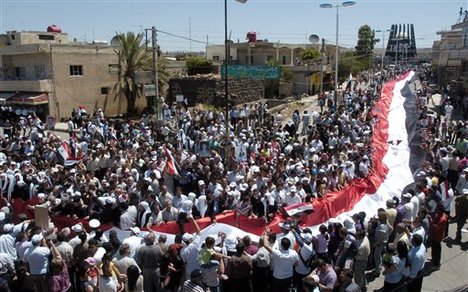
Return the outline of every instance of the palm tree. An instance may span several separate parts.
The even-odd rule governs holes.
[[[148,64],[151,64],[150,59],[150,54],[147,52],[143,43],[143,34],[139,33],[135,35],[133,32],[127,32],[126,34],[118,33],[116,35],[120,43],[119,49],[114,50],[118,57],[119,67],[119,73],[118,80],[114,87],[115,98],[120,100],[121,97],[125,97],[127,104],[127,112],[133,115],[136,111],[136,102],[137,98],[141,97],[141,87],[135,82],[135,72],[138,71],[143,70],[148,67]]]

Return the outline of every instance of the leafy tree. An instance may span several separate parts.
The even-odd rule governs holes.
[[[113,92],[115,92],[115,98],[125,97],[127,101],[127,112],[130,114],[135,114],[136,110],[136,99],[142,97],[142,87],[135,83],[135,73],[138,71],[152,71],[153,66],[152,63],[153,60],[151,54],[147,51],[143,41],[143,34],[140,33],[135,35],[132,31],[125,34],[121,33],[116,34],[120,43],[119,48],[114,51],[118,57],[119,63],[119,71],[118,82],[114,85]],[[157,68],[158,72],[158,76],[159,96],[163,96],[168,86],[168,82],[170,75],[165,66],[165,60],[161,58],[158,58]],[[154,100],[153,97],[146,100],[148,108],[152,108]]]
[[[321,56],[320,52],[316,49],[312,47],[305,50],[301,53],[301,59],[304,61],[310,61],[312,62],[319,61]]]
[[[136,99],[141,97],[141,87],[135,82],[135,72],[146,69],[150,63],[150,57],[143,44],[143,34],[139,33],[135,35],[133,32],[127,32],[126,34],[118,33],[116,35],[120,43],[119,48],[114,50],[118,57],[119,67],[119,71],[118,80],[114,87],[114,90],[116,99],[124,96],[127,102],[127,112],[133,115],[136,111]]]
[[[357,46],[354,48],[356,49],[356,53],[358,56],[367,57],[371,56],[374,48],[374,46],[379,40],[375,38],[375,33],[371,28],[369,25],[364,25],[359,28],[358,33],[358,37]]]
[[[209,60],[204,57],[198,56],[191,56],[186,58],[187,71],[188,75],[207,74],[212,73],[212,61]]]
[[[339,75],[340,83],[348,78],[349,74],[357,75],[360,72],[368,69],[370,64],[371,59],[369,58],[359,56],[354,52],[347,52],[340,55],[339,64]]]

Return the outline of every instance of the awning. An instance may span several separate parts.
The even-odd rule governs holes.
[[[23,105],[36,105],[47,104],[48,102],[48,94],[46,93],[25,92],[22,92],[18,93],[14,96],[8,99],[7,99],[6,103],[8,104]]]
[[[0,92],[0,104],[4,105],[8,99],[9,99],[18,93],[14,92]]]

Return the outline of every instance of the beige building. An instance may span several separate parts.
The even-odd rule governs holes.
[[[118,60],[113,47],[101,42],[93,44],[69,43],[67,33],[39,32],[20,32],[12,31],[0,37],[0,65],[1,69],[0,82],[0,104],[37,112],[43,118],[49,115],[59,120],[69,117],[73,109],[82,106],[86,107],[88,113],[92,113],[95,108],[102,108],[107,115],[122,114],[126,108],[125,100],[115,100],[111,90],[116,83],[118,76]]]
[[[307,49],[313,47],[320,51],[320,44],[289,44],[278,42],[269,42],[265,40],[257,40],[254,42],[230,43],[230,64],[263,66],[273,62],[284,68],[290,70],[292,74],[292,83],[291,94],[301,94],[307,92],[311,94],[318,92],[320,81],[320,63],[308,64],[301,61],[301,54]],[[225,59],[225,49],[224,45],[211,45],[206,47],[206,57],[213,62],[214,65],[218,65],[221,73],[221,67]],[[331,72],[330,64],[333,64],[335,56],[335,46],[331,45],[326,46],[324,67],[323,68],[324,72]]]
[[[438,81],[439,85],[444,86],[450,85],[455,90],[466,93],[468,92],[468,14],[465,13],[464,18],[461,19],[460,22],[452,26],[450,30],[438,32],[442,39],[434,42],[433,47],[433,56],[432,63],[437,69]]]

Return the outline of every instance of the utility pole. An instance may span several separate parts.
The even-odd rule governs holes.
[[[158,56],[157,35],[157,31],[154,25],[151,30],[152,30],[152,53],[153,63],[152,61],[153,69],[153,82],[155,89],[155,93],[153,106],[156,114],[156,119],[160,119],[159,97],[159,93],[158,72],[158,67],[157,62]]]
[[[321,56],[320,69],[320,94],[324,93],[323,92],[323,69],[324,59],[326,55],[325,54],[325,40],[326,39],[322,38]]]

